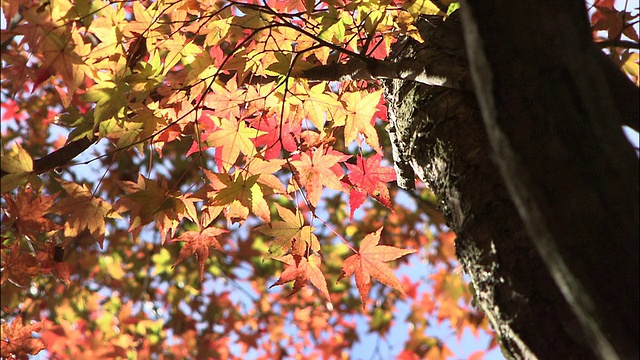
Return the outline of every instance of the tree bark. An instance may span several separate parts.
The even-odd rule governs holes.
[[[616,94],[609,85],[592,41],[585,7],[583,1],[522,1],[515,4],[508,1],[463,2],[462,15],[471,72],[487,132],[499,170],[534,245],[581,324],[595,353],[604,359],[631,359],[640,356],[638,344],[639,262],[638,252],[639,226],[639,170],[637,156],[622,132],[623,117],[616,105]]]
[[[582,94],[574,85],[543,77],[549,87],[528,87],[543,71],[504,50],[495,50],[506,46],[512,30],[500,28],[500,40],[485,40],[481,31],[476,31],[488,46],[481,49],[508,64],[491,63],[493,87],[485,88],[475,72],[483,70],[472,67],[478,99],[472,92],[434,87],[399,80],[387,81],[391,137],[394,144],[394,158],[400,177],[409,188],[414,171],[442,200],[442,209],[450,227],[457,233],[456,248],[458,258],[471,280],[477,304],[484,310],[501,343],[505,356],[518,359],[592,359],[609,355],[599,344],[604,339],[618,356],[632,358],[637,352],[638,263],[637,242],[638,169],[636,156],[621,130],[622,118],[605,120],[601,113],[590,114],[570,103]],[[451,58],[446,60],[457,65],[467,61],[459,18],[455,15],[444,21],[435,17],[419,19],[418,26],[425,41],[421,46],[406,39],[394,48],[396,59],[411,58],[424,47],[439,48]],[[555,258],[560,257],[597,308],[596,315],[610,314],[595,333],[571,299],[540,243],[540,230],[546,228]],[[516,162],[516,171],[505,171],[513,160],[495,149],[494,126],[481,115],[487,115],[484,102],[487,96],[494,100],[499,118],[510,126],[505,142],[516,145],[525,161]],[[523,183],[529,195],[524,201],[512,184],[514,179]],[[615,142],[622,149],[619,154],[598,144]],[[526,213],[532,205],[541,214],[533,218]],[[541,102],[547,98],[551,101],[565,100],[562,106]],[[585,138],[586,133],[601,131],[602,136]],[[483,8],[483,21],[494,11]],[[576,115],[568,124],[559,121],[570,115]],[[623,310],[616,314],[607,313],[616,306]],[[515,87],[501,88],[498,80]],[[512,41],[521,41],[527,46],[526,40],[516,36]],[[605,131],[599,128],[603,122],[609,124]],[[596,58],[587,50],[582,56]],[[599,201],[596,206],[588,202],[593,199]],[[579,213],[588,208],[594,213]],[[548,70],[549,63],[541,65]]]

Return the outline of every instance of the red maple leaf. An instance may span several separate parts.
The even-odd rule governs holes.
[[[216,250],[223,251],[221,246],[216,237],[229,231],[222,229],[213,227],[209,227],[199,232],[197,231],[188,231],[184,233],[177,238],[172,240],[174,242],[182,241],[187,243],[182,247],[177,260],[172,267],[172,268],[195,253],[198,259],[200,270],[200,280],[203,281],[204,272],[204,268],[206,260],[209,256],[209,247],[214,247]]]
[[[26,358],[30,355],[35,355],[45,348],[44,344],[40,339],[36,339],[32,336],[32,332],[40,332],[44,325],[42,321],[41,322],[28,325],[23,325],[22,315],[18,315],[10,325],[6,323],[2,324],[1,329],[0,340],[2,345],[0,348],[0,356],[7,359],[14,358]]]
[[[254,145],[258,147],[264,144],[265,148],[264,157],[268,159],[274,158],[278,158],[283,147],[287,151],[292,152],[296,150],[298,146],[294,137],[293,134],[299,134],[301,130],[301,126],[299,124],[292,128],[289,122],[282,122],[275,116],[266,116],[257,118],[252,124],[256,129],[264,132],[264,134],[257,137],[254,141]]]
[[[5,99],[0,106],[4,111],[2,112],[4,113],[1,118],[1,121],[14,120],[17,122],[20,122],[28,116],[26,112],[20,106],[15,100],[9,99]]]
[[[389,167],[382,167],[380,164],[382,157],[379,153],[366,159],[360,156],[357,157],[357,165],[345,164],[351,173],[346,177],[346,182],[353,186],[350,195],[350,216],[353,220],[353,215],[356,209],[360,207],[368,194],[393,212],[393,210],[388,189],[386,183],[392,181],[396,180],[396,174],[394,169]]]
[[[281,261],[288,265],[281,275],[277,282],[270,286],[270,288],[278,285],[282,285],[290,281],[294,281],[293,289],[287,298],[300,291],[306,284],[308,280],[319,290],[326,299],[330,301],[326,280],[324,275],[319,267],[321,260],[320,256],[316,254],[311,254],[308,258],[303,256],[290,254],[282,257],[274,257],[274,259]]]
[[[363,309],[366,303],[371,285],[371,278],[372,276],[382,283],[400,291],[403,296],[407,296],[400,282],[391,269],[385,262],[393,261],[405,255],[415,252],[415,250],[400,249],[392,246],[382,245],[378,245],[382,227],[374,233],[367,234],[361,243],[359,251],[345,260],[342,269],[342,273],[339,279],[349,276],[355,272],[356,285],[361,296]]]

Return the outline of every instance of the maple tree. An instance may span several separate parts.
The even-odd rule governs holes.
[[[444,60],[445,66],[424,66],[432,55],[424,49],[411,53],[412,46],[431,46],[430,34],[422,28],[425,18],[455,25],[458,3],[434,1],[150,1],[3,1],[2,10],[7,27],[2,32],[2,193],[2,355],[22,358],[45,349],[49,356],[254,358],[344,358],[369,332],[389,342],[399,324],[410,323],[404,342],[393,354],[402,359],[455,357],[454,345],[466,332],[490,334],[489,321],[472,303],[472,294],[456,260],[455,235],[445,224],[460,230],[448,202],[440,213],[441,194],[437,183],[426,184],[404,174],[395,133],[397,108],[389,81],[401,80],[467,95],[473,87],[466,62]],[[616,10],[612,2],[597,2],[592,19],[594,34],[606,29],[610,56],[638,84],[638,55],[626,45],[639,39],[631,24],[638,14]],[[422,260],[431,266],[418,277],[396,276],[397,264],[415,269]],[[470,356],[478,358],[498,345],[497,338]],[[431,322],[446,326],[445,335],[433,334]],[[449,43],[452,49],[464,48],[464,40]],[[405,302],[411,310],[402,315],[397,309]],[[475,297],[487,311],[485,298]],[[506,355],[513,352],[503,338]]]

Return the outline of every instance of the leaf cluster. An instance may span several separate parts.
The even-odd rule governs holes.
[[[8,1],[1,3],[8,29],[2,30],[2,276],[2,356],[24,358],[45,349],[52,357],[208,358],[284,358],[288,356],[343,358],[371,336],[385,340],[402,333],[404,343],[395,355],[404,358],[446,358],[454,355],[448,339],[431,336],[432,323],[444,324],[459,340],[466,328],[477,334],[489,332],[485,318],[471,305],[472,297],[455,260],[454,234],[448,231],[436,209],[436,198],[421,182],[411,196],[397,188],[386,132],[386,112],[381,85],[374,81],[322,81],[306,78],[309,69],[356,60],[386,59],[399,36],[422,41],[413,20],[422,14],[447,16],[434,2],[406,0],[364,1],[86,1],[53,0],[44,2]],[[609,2],[598,1],[593,20],[595,30],[608,30],[609,40],[638,39],[630,25],[638,15],[615,10]],[[612,50],[626,71],[637,80],[637,51]]]

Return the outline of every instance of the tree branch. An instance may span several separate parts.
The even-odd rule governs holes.
[[[96,141],[84,138],[70,142],[61,148],[41,158],[34,160],[33,167],[33,173],[40,174],[68,164],[71,160],[91,146]],[[4,176],[9,173],[2,170],[0,177]]]
[[[598,48],[603,49],[611,47],[619,47],[629,49],[640,49],[640,45],[637,43],[631,41],[623,40],[607,40],[605,41],[597,42],[595,43]]]
[[[434,51],[427,50],[423,53],[418,54],[418,59],[403,59],[397,62],[385,60],[368,59],[364,61],[359,59],[351,59],[345,63],[339,63],[317,66],[303,72],[300,77],[311,80],[326,81],[367,80],[399,79],[408,80],[427,85],[471,91],[472,86],[468,70],[463,67],[452,65],[445,61],[437,61],[447,59],[440,56]]]

